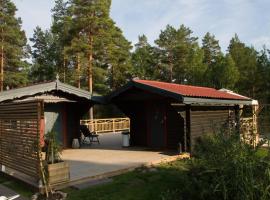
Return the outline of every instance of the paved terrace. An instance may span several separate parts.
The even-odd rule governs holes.
[[[95,143],[91,145],[85,145],[80,149],[74,149],[64,150],[62,154],[62,159],[70,163],[70,168],[71,182],[74,182],[90,178],[102,178],[104,177],[118,174],[126,170],[145,165],[153,163],[154,164],[160,162],[164,160],[169,160],[175,157],[173,152],[150,151],[149,149],[140,148],[136,147],[122,148],[121,144],[121,134],[117,133],[107,133],[100,135],[100,145]]]

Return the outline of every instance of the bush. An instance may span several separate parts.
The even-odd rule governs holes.
[[[210,197],[210,196],[221,199],[249,200],[258,199],[270,199],[270,171],[269,152],[267,156],[263,157],[257,155],[258,147],[254,149],[253,147],[240,141],[238,134],[229,135],[218,133],[210,136],[206,136],[198,140],[194,150],[194,156],[190,173],[197,179],[204,181],[200,183],[205,196]]]
[[[269,150],[265,153],[264,149],[264,156],[260,156],[261,147],[254,148],[240,141],[238,134],[231,135],[219,133],[211,135],[198,139],[193,152],[193,157],[190,161],[190,169],[183,181],[176,191],[167,191],[160,197],[167,200],[176,199],[180,200],[185,199],[198,200],[203,199],[214,200],[218,199],[229,200],[263,200],[270,199],[270,161]]]

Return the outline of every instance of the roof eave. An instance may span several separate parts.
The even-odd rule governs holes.
[[[243,100],[231,99],[219,99],[201,98],[187,97],[183,97],[183,103],[186,104],[205,104],[210,105],[208,104],[215,105],[252,105],[252,99]]]

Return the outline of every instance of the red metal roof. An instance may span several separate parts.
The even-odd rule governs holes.
[[[194,97],[206,98],[225,99],[244,100],[249,100],[249,98],[240,95],[227,93],[227,92],[217,90],[213,88],[205,87],[193,86],[189,85],[185,85],[170,83],[156,81],[144,80],[132,80],[137,83],[138,83],[157,88],[168,91],[174,93],[179,94],[183,96]]]

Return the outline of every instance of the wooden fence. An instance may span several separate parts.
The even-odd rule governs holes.
[[[14,103],[0,104],[0,165],[4,165],[6,167],[20,172],[38,180],[40,175],[39,155],[40,135],[40,122],[43,115],[43,101],[26,101],[28,102]]]
[[[108,119],[101,119],[85,120],[81,120],[81,122],[79,122],[83,125],[86,125],[91,132],[100,133],[112,132],[129,131],[130,129],[130,119],[128,118],[110,118]]]

